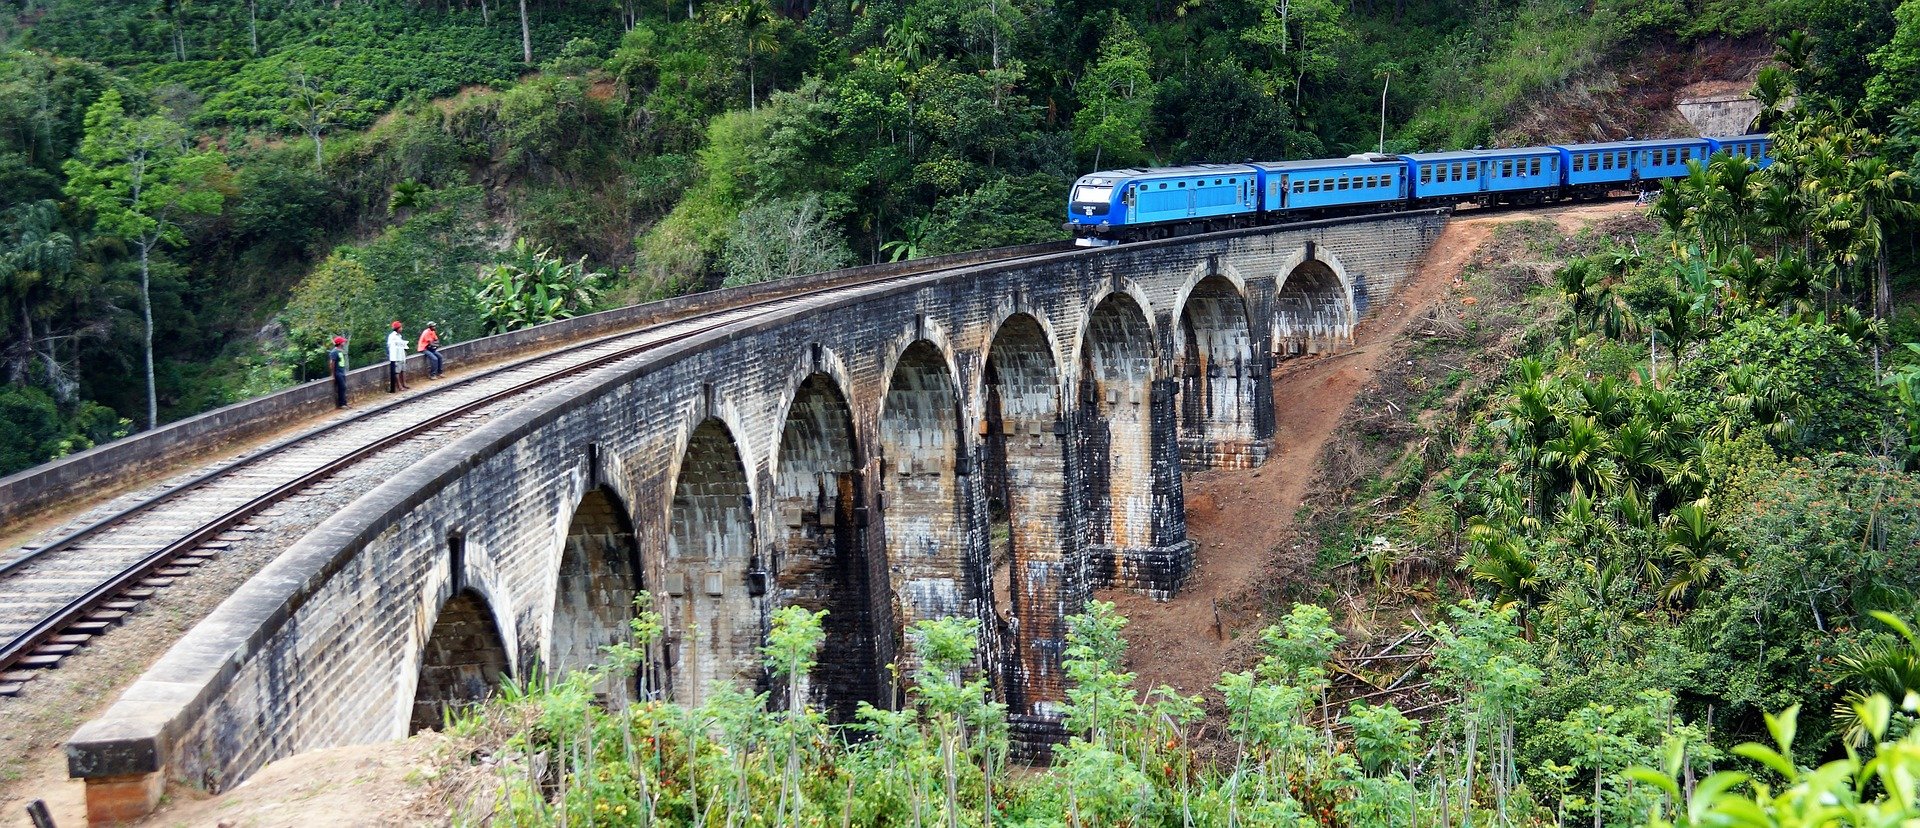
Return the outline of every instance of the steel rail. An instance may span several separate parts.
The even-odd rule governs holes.
[[[376,453],[473,412],[544,385],[721,327],[714,325],[656,339],[527,380],[502,391],[464,403],[368,443],[243,503],[183,537],[149,554],[111,578],[99,584],[0,647],[0,671],[13,666],[44,639],[189,550],[215,537],[269,506]],[[630,331],[625,337],[638,335]]]

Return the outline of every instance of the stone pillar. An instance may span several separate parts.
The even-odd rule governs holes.
[[[1145,593],[1157,600],[1169,600],[1183,585],[1193,566],[1193,551],[1187,539],[1181,477],[1182,469],[1178,436],[1177,379],[1165,378],[1151,382],[1147,399],[1142,401],[1145,450],[1146,473],[1133,483],[1149,487],[1145,537],[1113,539],[1098,533],[1102,493],[1108,493],[1112,484],[1103,473],[1121,452],[1140,448],[1114,445],[1115,431],[1102,416],[1098,402],[1081,405],[1086,492],[1094,519],[1087,553],[1089,574],[1096,585],[1121,587]],[[1113,492],[1104,501],[1105,508],[1118,508],[1119,493]]]

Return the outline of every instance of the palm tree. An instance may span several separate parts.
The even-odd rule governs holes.
[[[779,45],[775,29],[776,17],[764,0],[734,0],[721,9],[719,20],[723,23],[737,27],[740,36],[742,52],[747,64],[750,110],[757,110],[757,86],[756,69],[758,56],[775,51]]]
[[[1788,32],[1776,41],[1777,48],[1776,57],[1795,76],[1803,75],[1810,66],[1811,36],[1804,30],[1796,29]]]
[[[1498,606],[1515,606],[1521,629],[1530,637],[1532,633],[1527,611],[1538,603],[1544,582],[1543,576],[1539,573],[1524,539],[1518,534],[1490,524],[1476,521],[1468,530],[1477,550],[1470,564],[1471,580],[1493,587]]]
[[[1769,66],[1762,69],[1756,79],[1755,86],[1751,93],[1754,98],[1762,104],[1762,111],[1756,118],[1755,127],[1762,131],[1767,131],[1780,119],[1782,106],[1792,93],[1792,83],[1787,72],[1778,67]]]
[[[1850,187],[1858,193],[1862,211],[1859,242],[1864,252],[1870,251],[1875,263],[1875,286],[1874,318],[1885,319],[1891,311],[1891,298],[1885,250],[1884,219],[1910,217],[1917,213],[1916,206],[1908,197],[1909,177],[1906,172],[1890,166],[1880,157],[1869,155],[1857,159],[1851,164]]]
[[[1610,492],[1619,481],[1618,468],[1611,461],[1611,452],[1605,432],[1592,417],[1577,417],[1566,421],[1564,433],[1548,441],[1543,445],[1540,458],[1542,468],[1559,472],[1559,479],[1568,484],[1580,486],[1596,492]]]
[[[1912,693],[1920,693],[1920,637],[1902,620],[1884,611],[1874,611],[1870,614],[1897,634],[1894,640],[1881,639],[1855,646],[1854,652],[1839,657],[1839,683],[1850,687],[1834,709],[1836,722],[1842,725],[1849,741],[1864,746],[1866,734],[1853,707],[1876,694],[1895,700],[1903,699]]]
[[[1703,498],[1676,507],[1663,521],[1663,539],[1662,554],[1669,564],[1662,592],[1663,599],[1670,603],[1680,603],[1692,589],[1704,587],[1711,581],[1717,561],[1727,551],[1727,542],[1709,516],[1708,501]]]
[[[1577,388],[1589,414],[1601,425],[1610,426],[1618,424],[1632,413],[1626,395],[1622,393],[1616,380],[1611,377],[1604,377],[1597,381],[1580,380]]]

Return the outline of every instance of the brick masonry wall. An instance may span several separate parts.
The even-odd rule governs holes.
[[[1321,262],[1337,277],[1348,327],[1406,278],[1445,220],[1425,213],[1248,231],[1066,254],[911,279],[694,337],[596,372],[569,394],[530,402],[459,439],[369,493],[298,542],[176,645],[101,718],[82,727],[68,745],[75,776],[102,778],[159,771],[215,790],[234,784],[267,760],[318,747],[383,740],[406,734],[428,638],[458,584],[485,600],[515,674],[555,660],[555,597],[570,523],[586,492],[603,485],[626,509],[640,555],[639,581],[660,595],[675,571],[685,575],[686,598],[662,597],[660,609],[695,634],[672,659],[671,687],[685,699],[697,680],[756,676],[759,627],[776,602],[828,594],[836,607],[862,603],[871,646],[851,646],[824,692],[899,698],[879,668],[902,655],[902,628],[912,619],[950,612],[982,619],[986,668],[1011,696],[1032,683],[1036,703],[1056,696],[1057,614],[1075,611],[1088,583],[1108,580],[1159,594],[1172,592],[1191,567],[1180,490],[1179,316],[1194,285],[1215,274],[1245,289],[1251,354],[1272,355],[1279,325],[1273,310],[1279,283],[1303,261]],[[1033,555],[1024,561],[1020,632],[1011,632],[988,583],[984,364],[1000,323],[1018,311],[1035,316],[1057,369],[1051,391],[1069,428],[1058,461],[1023,427],[1033,481],[1061,492],[1057,505],[1040,496],[1026,511],[1052,517],[1053,535],[1021,518]],[[854,467],[843,472],[853,498],[842,566],[770,572],[775,587],[753,596],[751,573],[776,567],[794,538],[787,517],[799,485],[776,484],[789,409],[803,381],[823,374],[847,405]],[[1142,399],[1082,396],[1093,306],[1116,293],[1130,297],[1151,324],[1144,365],[1128,369],[1129,382],[1147,380]],[[1125,523],[1112,523],[1115,492],[1081,498],[1103,463],[1149,491],[1122,491]],[[1272,434],[1257,393],[1232,395],[1248,406],[1258,440]],[[1021,731],[1046,731],[1045,708],[1027,705]],[[865,583],[822,586],[809,578],[839,576],[862,571]],[[454,573],[448,538],[461,537],[460,573]],[[839,686],[862,672],[876,677],[867,688]]]

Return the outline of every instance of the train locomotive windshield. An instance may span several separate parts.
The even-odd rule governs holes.
[[[1084,208],[1091,207],[1100,212],[1104,212],[1111,203],[1113,187],[1109,186],[1089,185],[1080,185],[1075,188],[1072,197],[1072,207],[1075,212],[1079,212]]]

